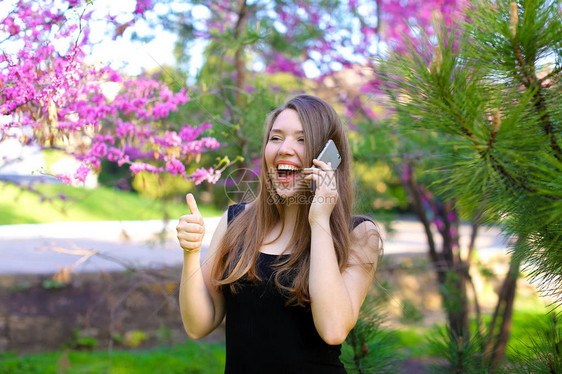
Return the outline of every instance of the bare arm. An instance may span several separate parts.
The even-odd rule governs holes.
[[[326,343],[336,345],[344,342],[349,332],[356,324],[361,306],[366,296],[373,279],[378,255],[379,239],[378,233],[373,223],[368,221],[357,226],[353,233],[356,245],[351,250],[353,254],[348,267],[344,272],[340,274],[329,224],[329,221],[313,221],[311,225],[311,257],[309,285],[312,312],[315,325],[319,334]]]
[[[376,228],[372,222],[363,222],[356,227],[352,234],[352,243],[350,264],[344,272],[340,273],[330,227],[330,217],[338,198],[336,179],[332,174],[331,165],[317,160],[312,161],[317,168],[304,169],[305,179],[316,182],[315,198],[309,210],[309,221],[311,229],[311,251],[309,281],[309,289],[311,301],[311,308],[315,326],[319,334],[326,343],[334,345],[342,343],[356,323],[358,318],[360,308],[366,296],[368,289],[372,282],[379,246],[379,237]]]
[[[185,197],[192,214],[182,216],[177,227],[177,235],[180,245],[184,250],[184,258],[179,291],[179,302],[182,321],[187,334],[194,339],[202,338],[214,330],[223,320],[225,313],[223,295],[212,286],[211,274],[215,253],[219,243],[226,230],[227,224],[227,213],[223,215],[210,243],[209,250],[201,264],[201,246],[204,233],[204,224],[203,219],[198,210],[193,196],[189,194]]]

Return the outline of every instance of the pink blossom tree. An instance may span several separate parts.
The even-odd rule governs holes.
[[[210,124],[173,126],[166,122],[167,117],[190,99],[188,92],[183,88],[176,92],[149,76],[129,77],[106,66],[89,66],[84,61],[91,46],[88,24],[92,16],[92,4],[74,0],[59,1],[49,0],[36,1],[19,0],[7,15],[0,19],[0,44],[3,48],[0,57],[0,142],[16,137],[22,144],[61,150],[81,161],[75,173],[55,176],[67,184],[73,181],[84,182],[90,171],[99,171],[101,159],[105,159],[129,166],[132,173],[143,171],[179,175],[198,184],[204,181],[214,183],[220,177],[221,169],[201,168],[188,175],[185,167],[203,152],[216,149],[221,145],[215,138],[203,136]],[[138,0],[128,22],[118,25],[113,18],[108,17],[108,25],[114,25],[114,36],[118,37],[151,7],[151,1]],[[115,95],[108,94],[107,86],[112,84],[119,88]],[[13,161],[8,158],[1,161],[4,165]]]

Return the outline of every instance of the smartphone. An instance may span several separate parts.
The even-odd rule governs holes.
[[[316,159],[317,159],[326,163],[330,162],[331,164],[332,170],[336,170],[339,165],[341,161],[341,156],[333,140],[329,139],[320,153]]]
[[[332,170],[336,170],[339,165],[341,161],[341,156],[333,140],[329,139],[320,153],[316,159],[317,159],[326,163],[330,162]],[[316,185],[314,181],[312,181],[311,185],[313,193],[316,189]],[[311,167],[316,167],[315,165]]]

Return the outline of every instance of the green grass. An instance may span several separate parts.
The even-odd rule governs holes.
[[[536,335],[536,328],[547,318],[546,314],[550,309],[545,306],[545,302],[537,295],[523,297],[517,297],[515,303],[515,307],[512,319],[512,326],[506,354],[511,355],[514,350],[523,351],[528,351],[530,346],[530,339]],[[424,357],[436,355],[429,343],[427,338],[436,335],[438,329],[443,327],[444,323],[431,327],[417,326],[410,324],[404,325],[395,331],[398,338],[402,353],[407,357]],[[485,328],[491,320],[492,316],[488,314],[483,316],[484,324]],[[476,323],[474,319],[471,324],[475,333]]]
[[[424,357],[432,355],[427,339],[427,337],[433,332],[432,328],[416,327],[412,326],[410,327],[404,327],[395,331],[399,341],[397,345],[400,347],[401,355],[408,357]]]
[[[115,351],[110,355],[108,351],[86,352],[56,352],[18,356],[12,353],[0,353],[0,374],[56,374],[62,372],[66,374],[88,373],[95,374],[103,373],[112,374],[123,374],[127,373],[144,374],[182,374],[187,373],[216,374],[224,372],[225,356],[224,344],[216,344],[192,342],[169,347],[131,351]],[[69,365],[65,365],[65,360]],[[65,367],[69,369],[63,371]]]
[[[168,347],[163,347],[143,350],[125,351],[114,351],[111,355],[106,351],[100,351],[88,352],[84,351],[54,352],[19,356],[12,353],[0,353],[0,374],[46,374],[63,372],[59,369],[65,365],[60,362],[67,361],[70,365],[64,374],[92,373],[123,374],[128,373],[142,374],[155,373],[167,374],[192,373],[211,374],[223,372],[225,361],[225,349],[224,344],[220,344],[200,342],[188,342]],[[424,328],[416,326],[405,326],[393,332],[398,338],[399,351],[397,355],[402,358],[429,357],[435,355],[426,338],[435,334],[437,326]],[[541,312],[533,311],[516,312],[514,314],[514,322],[509,346],[513,348],[514,344],[522,348],[532,332],[536,320],[545,317]]]
[[[121,191],[106,187],[101,187],[94,189],[80,188],[57,184],[49,185],[37,185],[36,189],[42,193],[47,200],[41,201],[39,196],[10,184],[0,182],[0,225],[38,223],[68,221],[131,220],[163,219],[165,211],[169,218],[174,219],[189,212],[185,201],[164,203],[159,201],[140,196],[135,193]],[[219,216],[223,213],[212,207],[206,206],[198,206],[204,217]],[[58,198],[61,194],[66,196],[65,201]]]

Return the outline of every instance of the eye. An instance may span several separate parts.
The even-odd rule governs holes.
[[[305,141],[305,139],[303,138],[299,138],[298,141],[304,143]]]
[[[275,141],[280,140],[280,137],[276,136],[271,136],[269,139],[269,141]]]

